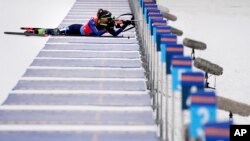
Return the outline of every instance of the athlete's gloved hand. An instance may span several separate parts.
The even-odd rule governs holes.
[[[107,25],[109,27],[114,27],[115,25],[115,21],[111,18],[110,18]]]
[[[127,20],[126,20],[121,28],[121,29],[125,30],[124,29],[131,24],[131,21]]]
[[[127,20],[123,23],[126,25],[129,25],[133,22],[131,20]]]

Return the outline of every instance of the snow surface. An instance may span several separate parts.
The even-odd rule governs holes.
[[[46,42],[48,38],[30,37],[20,36],[4,35],[3,32],[6,31],[18,31],[21,26],[49,27],[57,27],[66,15],[72,6],[75,0],[18,0],[1,0],[0,9],[1,9],[0,16],[1,21],[0,22],[0,104],[7,98],[8,94],[16,84],[19,79],[24,73],[26,69],[31,63],[35,57],[42,48]]]
[[[216,77],[216,82],[217,94],[231,99],[250,104],[250,96],[247,95],[250,93],[250,74],[249,76],[250,69],[249,62],[250,58],[249,53],[250,49],[249,47],[250,41],[249,39],[250,31],[249,27],[250,23],[250,0],[241,0],[237,1],[233,0],[193,0],[185,1],[187,0],[159,0],[159,2],[170,9],[170,13],[172,13],[178,17],[177,22],[170,22],[171,25],[184,31],[182,38],[186,37],[205,42],[208,48],[204,51],[196,51],[196,56],[201,57],[221,66],[224,70],[222,76]],[[185,50],[186,55],[190,55],[191,51],[189,48]],[[211,82],[215,81],[211,76]]]
[[[250,58],[248,54],[249,49],[248,46],[250,42],[249,38],[250,30],[248,27],[250,24],[250,1],[246,0],[219,0],[221,1],[213,0],[158,0],[160,3],[169,8],[172,13],[178,17],[177,22],[170,22],[171,25],[184,31],[184,35],[179,39],[179,43],[185,37],[187,37],[206,42],[208,46],[207,51],[197,51],[195,55],[211,61],[225,68],[222,76],[217,77],[217,94],[231,99],[250,104],[250,98],[248,95],[250,92],[250,75],[247,74],[250,72],[250,67],[248,62]],[[73,4],[75,0],[17,0],[1,0],[0,9],[1,9],[0,16],[0,50],[0,104],[4,101],[13,87],[14,87],[19,79],[23,74],[34,58],[45,44],[48,38],[44,38],[17,36],[5,35],[4,36],[3,31],[18,31],[21,26],[57,27],[62,20],[66,15]],[[243,124],[250,124],[250,117],[241,117],[236,115],[235,117],[236,123]],[[228,112],[219,112],[219,117],[223,118],[228,116]],[[185,54],[190,55],[191,51],[190,49],[186,49]],[[212,77],[210,81],[214,81]]]
[[[250,83],[250,67],[249,63],[250,57],[249,53],[250,49],[248,45],[250,44],[250,31],[249,27],[250,23],[250,1],[248,0],[207,0],[157,0],[158,3],[168,8],[172,14],[176,15],[178,19],[174,22],[169,22],[170,25],[179,29],[183,30],[184,33],[182,37],[178,38],[180,44],[185,37],[201,41],[207,43],[207,49],[204,51],[196,51],[196,57],[200,57],[210,61],[223,67],[223,75],[216,77],[216,91],[217,95],[232,99],[243,103],[250,104]],[[243,117],[236,115],[234,117],[234,123],[239,124],[250,124],[250,117]],[[228,120],[228,112],[218,110],[218,120]],[[185,55],[190,55],[191,49],[185,47]],[[214,82],[214,77],[210,77],[209,81]]]

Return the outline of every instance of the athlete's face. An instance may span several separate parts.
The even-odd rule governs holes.
[[[109,21],[109,19],[107,18],[101,18],[99,21],[99,23],[100,25],[107,26],[107,25]]]
[[[108,23],[109,19],[107,18],[101,18],[100,21],[100,23]]]

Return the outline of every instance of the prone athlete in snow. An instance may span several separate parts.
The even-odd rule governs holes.
[[[70,35],[89,36],[102,36],[103,34],[108,32],[109,33],[114,36],[118,36],[125,28],[131,24],[132,24],[130,20],[128,20],[124,21],[122,26],[118,29],[116,30],[114,29],[115,25],[115,20],[110,16],[112,16],[111,12],[107,11],[108,10],[99,9],[97,13],[97,17],[92,17],[85,25],[83,24],[73,24],[63,28],[47,29],[42,28],[38,29],[35,29],[34,33],[44,35],[42,34],[55,35]]]

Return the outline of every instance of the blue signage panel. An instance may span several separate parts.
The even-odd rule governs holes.
[[[190,72],[192,69],[192,59],[191,57],[179,56],[173,56],[172,59],[171,64],[172,80],[172,87],[173,91],[176,91],[181,90],[181,74],[185,72]]]
[[[156,4],[149,4],[145,5],[145,6],[143,10],[143,15],[144,15],[149,12],[146,11],[151,10],[160,10],[158,9]]]
[[[166,43],[167,44],[172,43],[177,44],[177,36],[172,34],[159,34],[158,39],[157,45],[158,44],[162,44]],[[157,51],[160,51],[160,47],[157,46]]]
[[[156,14],[148,14],[148,17],[147,21],[148,19],[147,23],[152,24],[151,20],[163,20],[163,15],[160,13]]]
[[[192,92],[190,95],[191,107],[190,105],[191,121],[189,128],[189,135],[193,138],[200,138],[204,137],[204,125],[209,122],[214,122],[216,121],[216,117],[217,99],[214,91],[207,92],[205,91],[199,91],[195,92]]]
[[[225,121],[223,122],[211,122],[205,125],[205,137],[206,141],[230,141],[230,125],[233,124],[229,121]]]
[[[166,62],[166,74],[171,74],[170,65],[171,67],[171,61],[173,56],[178,55],[183,56],[183,45],[181,44],[179,44],[167,42],[163,41],[165,42],[161,42],[161,52],[162,62]]]
[[[151,4],[155,4],[157,3],[153,0],[142,0],[140,1],[140,5],[143,9],[145,5]]]
[[[189,105],[187,103],[188,98],[190,94],[191,90],[203,90],[204,88],[204,73],[202,72],[184,72],[186,73],[182,73],[181,77],[182,95],[182,109],[184,110],[189,108]]]
[[[149,22],[148,27],[150,31],[150,34],[153,35],[153,28],[156,26],[166,26],[167,25],[167,21],[165,20],[158,20],[150,19]]]
[[[171,35],[172,34],[171,31],[171,27],[169,26],[154,26],[153,29],[153,39],[154,41],[157,45],[157,51],[160,51],[160,36],[165,34],[166,35]]]
[[[153,10],[147,9],[147,11],[144,15],[144,17],[147,23],[148,23],[148,19],[149,21],[148,16],[151,15],[151,16],[154,15],[161,14],[160,10]]]

